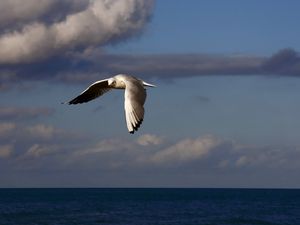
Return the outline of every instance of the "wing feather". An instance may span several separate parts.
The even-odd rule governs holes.
[[[144,108],[143,106],[145,102],[146,98],[146,91],[141,83],[137,80],[131,80],[125,82],[126,86],[125,91],[125,99],[124,106],[125,110],[126,122],[128,130],[130,133],[134,133],[134,131],[137,131],[143,121],[144,115]]]
[[[102,95],[112,89],[108,86],[108,79],[103,80],[97,81],[96,82],[92,84],[85,90],[79,95],[67,103],[70,104],[79,104],[87,102],[92,100]]]

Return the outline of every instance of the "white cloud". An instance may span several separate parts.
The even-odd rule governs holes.
[[[61,128],[50,125],[44,124],[38,123],[40,124],[36,124],[29,126],[27,126],[19,125],[17,131],[16,129],[15,136],[21,141],[43,143],[47,142],[47,143],[51,144],[52,143],[56,144],[57,143],[67,143],[65,144],[79,143],[90,139],[88,135],[79,132],[62,129]]]
[[[229,149],[226,150],[231,157],[232,155],[231,150],[234,149],[232,152],[236,151],[235,146],[227,140],[223,140],[211,135],[201,136],[197,138],[190,138],[182,139],[172,144],[165,148],[162,148],[162,146],[164,139],[154,134],[147,134],[139,136],[136,140],[120,139],[116,138],[110,139],[105,139],[97,143],[90,147],[84,148],[73,152],[70,158],[70,162],[74,161],[75,163],[79,159],[81,162],[87,160],[99,163],[100,159],[102,166],[106,165],[111,165],[111,163],[105,160],[101,161],[105,158],[109,158],[111,162],[126,166],[154,167],[166,164],[172,167],[177,167],[181,164],[187,164],[204,159],[205,158],[209,160],[213,158],[213,164],[217,165],[222,160],[219,155],[223,151],[223,147],[227,148],[226,144],[230,143]],[[222,166],[226,167],[229,162]]]
[[[73,153],[73,156],[78,156],[94,154],[106,152],[110,152],[122,150],[127,149],[134,149],[134,143],[128,142],[130,141],[114,138],[116,139],[105,139],[97,143],[93,146],[85,149],[81,149]]]
[[[137,143],[140,145],[144,146],[159,145],[163,143],[163,138],[156,135],[150,134],[143,134],[145,135],[141,135],[137,140]]]
[[[277,147],[269,145],[270,146],[250,146],[235,144],[230,148],[226,150],[222,156],[222,158],[216,154],[216,158],[218,167],[224,169],[231,168],[237,168],[241,169],[245,168],[253,170],[264,169],[278,169],[299,168],[300,164],[297,159],[300,157],[300,152],[299,147],[285,146],[277,146]]]
[[[45,145],[35,144],[31,146],[23,156],[25,158],[39,158],[46,155],[52,154],[58,151],[58,147],[54,145],[48,146],[50,145]]]
[[[122,40],[139,32],[148,20],[152,9],[153,1],[149,0],[90,0],[88,7],[78,12],[66,15],[65,20],[48,25],[40,21],[35,21],[24,25],[22,30],[14,30],[0,36],[0,64],[13,63],[29,62],[42,59],[63,52],[80,48],[86,48],[94,46],[101,46],[118,40]],[[39,13],[43,11],[42,7],[35,11]],[[18,8],[16,3],[10,10]],[[50,8],[49,4],[43,7]],[[38,6],[40,1],[35,1]],[[49,1],[43,0],[44,4]]]
[[[124,139],[116,138],[104,139],[98,142],[92,146],[84,149],[80,149],[74,152],[73,155],[75,157],[79,156],[80,157],[84,155],[88,156],[91,155],[105,153],[109,153],[113,154],[118,153],[122,156],[120,158],[125,155],[136,155],[132,158],[137,158],[141,155],[146,152],[144,152],[142,147],[149,147],[151,146],[156,147],[163,143],[163,138],[157,136],[157,135],[150,134],[146,134],[138,137],[135,141],[133,140]]]
[[[165,167],[166,170],[170,169],[191,168],[191,167],[205,169],[229,170],[236,169],[242,170],[246,169],[254,170],[277,169],[300,168],[300,164],[297,159],[300,157],[300,153],[299,149],[290,147],[275,148],[271,146],[262,146],[244,145],[234,141],[210,135],[201,136],[196,138],[186,138],[170,144],[166,147],[161,148],[167,144],[162,145],[162,140],[156,135],[143,135],[136,139],[121,139],[117,138],[105,139],[89,147],[83,147],[75,151],[70,152],[68,159],[68,163],[83,163],[80,165],[87,165],[92,168],[112,168],[112,165],[118,165],[118,169],[127,168],[150,168],[155,169]]]
[[[205,137],[201,137],[194,139],[185,139],[181,140],[175,144],[154,154],[151,159],[154,162],[159,163],[186,162],[198,159],[198,160],[209,154],[214,148],[221,144],[221,141],[217,138],[213,136],[203,136]]]
[[[36,125],[28,127],[25,128],[28,133],[31,137],[47,139],[51,139],[52,138],[57,134],[61,131],[60,130],[49,125],[41,124],[36,124]]]
[[[13,145],[8,144],[6,145],[0,145],[0,158],[6,158],[10,157],[13,151]]]

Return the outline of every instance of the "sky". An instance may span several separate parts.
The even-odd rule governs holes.
[[[300,166],[300,99],[300,42],[299,15],[300,2],[295,0],[284,1],[192,0],[182,1],[160,0],[28,0],[25,5],[19,0],[0,0],[0,187],[199,187],[228,188],[300,188],[299,172]],[[60,104],[75,97],[94,81],[110,77],[120,73],[133,75],[156,85],[156,89],[148,87],[144,122],[134,135],[128,133],[125,122],[122,90],[112,91],[86,104],[76,105]]]

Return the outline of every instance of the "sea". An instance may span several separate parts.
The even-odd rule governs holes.
[[[179,188],[48,188],[28,188],[24,189],[0,189],[0,225],[101,225],[223,225],[300,225],[300,189],[213,189]]]

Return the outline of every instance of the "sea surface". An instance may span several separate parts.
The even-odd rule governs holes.
[[[300,225],[300,190],[276,189],[166,189],[128,188],[124,189],[104,188],[67,189],[0,189],[0,225],[94,225],[98,224],[109,225],[191,225],[196,224],[213,225]]]

